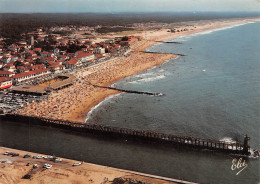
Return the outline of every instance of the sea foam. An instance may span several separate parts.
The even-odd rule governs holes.
[[[232,144],[230,143],[235,143],[237,142],[232,139],[233,138],[228,137],[225,137],[219,140],[222,142],[228,143]]]
[[[195,36],[202,35],[210,34],[214,32],[219,31],[225,30],[233,28],[244,25],[249,24],[256,23],[254,22],[247,22],[245,23],[237,24],[223,27],[209,30],[204,31],[192,34],[182,36],[169,40],[166,41],[176,41],[183,42],[188,40]]]
[[[137,83],[146,82],[150,82],[162,79],[166,77],[165,75],[161,75],[157,76],[148,78],[140,79],[135,81],[127,82],[129,83],[136,84]]]
[[[98,110],[99,106],[100,107],[107,102],[118,96],[122,94],[123,93],[117,93],[119,94],[112,95],[106,98],[95,106],[92,107],[90,111],[89,111],[85,120],[85,123],[89,122],[87,121],[90,120],[93,113]]]

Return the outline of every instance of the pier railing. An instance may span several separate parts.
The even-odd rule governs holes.
[[[5,118],[9,120],[11,119],[16,120],[27,122],[33,121],[33,123],[40,124],[46,126],[51,126],[66,129],[70,129],[71,131],[84,132],[89,133],[106,136],[114,136],[125,139],[132,138],[141,140],[154,142],[171,144],[183,146],[189,146],[195,148],[213,150],[224,152],[232,153],[236,154],[249,155],[249,150],[250,148],[248,143],[249,137],[246,136],[244,142],[244,146],[238,142],[232,143],[207,139],[202,139],[190,136],[180,136],[168,134],[160,133],[152,131],[142,130],[138,130],[123,128],[114,127],[106,126],[98,124],[87,124],[57,119],[51,119],[39,117],[23,116],[22,115],[6,114]]]

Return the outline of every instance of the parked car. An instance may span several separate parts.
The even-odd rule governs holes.
[[[62,159],[57,158],[53,161],[56,162],[62,162]]]
[[[50,164],[46,164],[48,163],[44,164],[43,168],[49,169],[53,166]]]
[[[53,156],[45,156],[42,158],[47,159],[53,159]]]
[[[83,163],[74,163],[73,166],[78,166],[82,164]]]
[[[26,154],[26,156],[25,154],[23,158],[28,158],[32,156],[30,154]]]
[[[11,152],[7,151],[3,154],[5,155],[9,155],[10,153]]]
[[[39,155],[35,155],[31,158],[35,159],[39,159],[43,158],[43,157]]]
[[[19,154],[17,153],[10,153],[10,154],[12,157],[19,156]]]
[[[38,166],[39,165],[35,164],[33,166],[34,170],[36,168],[38,168]]]

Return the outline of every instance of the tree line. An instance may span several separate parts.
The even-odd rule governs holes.
[[[18,14],[12,13],[0,13],[0,37],[6,38],[12,41],[20,40],[22,38],[21,34],[33,31],[37,28],[42,27],[47,30],[49,28],[55,26],[65,26],[69,25],[78,26],[84,25],[91,26],[95,26],[99,25],[106,26],[128,26],[133,23],[147,22],[152,21],[166,23],[170,23],[186,21],[206,20],[213,19],[227,18],[250,17],[255,17],[260,15],[260,12],[244,13],[238,12],[232,13],[228,13],[200,12],[195,14],[192,12],[187,12],[185,13],[119,13],[115,14],[93,13],[57,13],[59,14],[49,13]],[[112,30],[105,28],[98,31],[105,33]]]

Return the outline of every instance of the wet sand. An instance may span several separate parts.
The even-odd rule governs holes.
[[[110,167],[87,163],[83,163],[79,166],[71,166],[75,163],[79,163],[80,161],[71,160],[62,158],[62,162],[55,162],[48,159],[40,158],[42,159],[24,158],[22,157],[26,154],[47,156],[40,154],[18,150],[0,147],[0,184],[29,184],[61,184],[59,183],[68,184],[81,184],[85,183],[96,184],[111,184],[116,178],[127,179],[137,184],[140,180],[141,183],[154,183],[158,184],[169,183],[174,183],[178,181],[173,179],[157,176],[141,173],[119,169],[114,168]],[[2,155],[7,151],[20,154],[15,157],[4,155]],[[44,169],[43,165],[47,163],[53,166],[49,169]],[[30,179],[21,179],[28,173],[31,177]],[[39,168],[33,168],[33,164],[37,164]],[[29,166],[26,166],[28,163],[33,163]]]
[[[192,22],[188,25],[184,24],[178,27],[178,30],[188,29],[188,31],[177,32],[175,33],[168,32],[170,29],[164,29],[157,31],[146,31],[137,35],[144,37],[143,39],[132,44],[131,48],[133,51],[129,57],[118,57],[109,61],[99,64],[95,66],[78,71],[75,75],[79,80],[73,85],[67,88],[60,90],[49,95],[48,99],[38,103],[35,102],[30,104],[24,108],[13,113],[24,115],[67,120],[84,123],[88,113],[91,109],[93,107],[105,99],[107,97],[119,93],[118,91],[100,88],[96,88],[88,84],[88,82],[98,85],[107,86],[121,79],[135,74],[161,64],[164,62],[177,57],[177,55],[171,54],[142,53],[143,50],[155,44],[159,43],[154,41],[160,41],[180,36],[197,33],[202,31],[214,29],[231,25],[240,24],[252,21],[252,19],[235,20],[231,19],[232,20],[208,21],[204,21]]]

